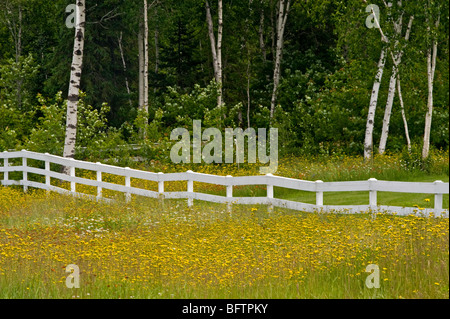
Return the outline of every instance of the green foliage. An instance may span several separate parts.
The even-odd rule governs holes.
[[[427,170],[427,168],[431,166],[432,162],[430,157],[426,159],[422,159],[422,145],[415,143],[411,145],[411,149],[410,151],[406,148],[402,149],[401,156],[402,164],[406,169],[411,171],[418,170]]]
[[[421,171],[425,172],[429,174],[444,174],[449,175],[448,159],[446,159],[446,155],[448,158],[448,151],[443,151],[432,148],[430,150],[430,155],[425,159],[422,158],[422,144],[418,143],[411,144],[411,149],[410,151],[405,147],[402,151],[400,156],[403,168],[410,171]]]
[[[344,153],[355,154],[361,152],[363,144],[365,125],[364,107],[367,103],[368,93],[367,87],[370,83],[370,79],[365,79],[361,71],[361,65],[355,61],[345,64],[333,74],[329,75],[324,72],[309,70],[304,74],[298,71],[294,74],[288,74],[281,87],[291,87],[283,92],[282,99],[291,100],[296,97],[296,101],[289,111],[284,111],[289,105],[277,111],[277,122],[281,132],[281,143],[286,152],[297,154],[327,154]],[[286,97],[286,93],[291,93],[293,97]]]
[[[20,148],[21,142],[30,132],[33,122],[34,113],[32,109],[31,84],[35,78],[40,66],[35,63],[32,53],[25,57],[20,57],[18,62],[12,59],[8,59],[5,64],[0,65],[0,151],[11,149]]]
[[[9,129],[9,127],[6,127],[6,129],[0,131],[0,151],[6,151],[10,149],[15,149],[17,145],[18,141],[18,137],[16,131],[12,129]],[[2,109],[0,106],[0,111],[1,113]]]
[[[28,132],[31,126],[33,112],[19,112],[16,108],[12,107],[7,104],[0,101],[0,151],[4,151],[10,149],[16,149],[20,148],[21,142]]]
[[[33,81],[34,81],[39,70],[39,65],[37,65],[31,53],[27,56],[21,56],[17,62],[13,59],[8,59],[5,64],[0,65],[0,103],[4,103],[21,111],[29,111],[31,108],[32,97],[31,96],[31,88]]]
[[[276,35],[277,1],[258,1],[238,0],[224,3],[224,30],[222,42],[224,107],[217,108],[217,85],[212,80],[214,76],[210,42],[205,16],[205,1],[199,0],[149,2],[149,115],[137,112],[138,80],[138,31],[142,2],[110,0],[88,4],[84,61],[81,88],[86,93],[80,102],[79,129],[77,141],[77,156],[97,158],[135,155],[146,159],[167,157],[168,134],[176,127],[191,127],[193,118],[201,120],[204,127],[246,127],[248,122],[254,128],[278,127],[280,152],[287,154],[361,154],[371,90],[383,44],[378,29],[365,27],[367,3],[356,0],[342,1],[319,0],[296,1],[292,3],[285,30],[280,82],[274,119],[270,119],[269,108],[272,91]],[[67,92],[73,45],[74,30],[66,27],[64,23],[66,0],[41,0],[15,1],[0,2],[0,37],[0,150],[27,148],[60,154],[63,146],[66,95],[57,92]],[[415,15],[412,30],[399,70],[411,141],[418,145],[423,141],[424,121],[428,96],[426,54],[434,36],[439,41],[433,94],[434,106],[430,143],[437,149],[447,150],[449,145],[449,95],[448,90],[449,68],[449,17],[441,12],[448,12],[448,1],[431,1],[430,6],[405,0],[400,8],[396,2],[388,9],[381,0],[370,2],[380,7],[380,22],[384,32],[391,40],[387,47],[393,50],[397,39],[401,46],[406,45],[403,38],[410,15]],[[399,102],[396,95],[393,106],[387,148],[389,152],[402,152],[406,143]],[[378,145],[393,61],[388,53],[375,116],[374,147]],[[20,52],[15,31],[19,25],[19,2],[22,9],[22,34]],[[217,1],[209,1],[217,39]],[[402,38],[396,35],[393,23],[403,14]],[[117,145],[138,143],[140,151]],[[433,25],[440,13],[440,26]]]
[[[124,142],[121,137],[119,130],[108,126],[106,116],[109,111],[109,106],[104,102],[100,110],[94,109],[91,105],[87,105],[84,101],[85,93],[81,92],[78,107],[78,119],[77,132],[76,157],[80,157],[86,159],[97,159],[101,157],[115,154],[117,145],[123,144]],[[30,136],[25,144],[25,148],[31,151],[42,152],[48,152],[54,154],[61,154],[63,150],[64,144],[66,117],[67,101],[62,99],[62,94],[60,91],[53,100],[47,99],[39,95],[38,98],[40,105],[36,107],[36,113],[43,114],[39,117],[37,126],[32,129]]]
[[[37,124],[31,131],[31,133],[28,139],[25,143],[25,148],[31,151],[42,152],[47,152],[51,154],[62,154],[64,144],[65,128],[65,116],[66,102],[61,98],[62,94],[60,91],[54,98],[53,100],[45,98],[41,95],[38,96],[39,105],[34,109],[42,115],[38,119]]]
[[[189,93],[181,93],[176,88],[170,87],[168,88],[168,92],[164,97],[164,121],[166,125],[174,127],[181,126],[192,126],[192,120],[197,119],[202,120],[206,115],[210,122],[214,123],[218,115],[213,110],[217,107],[218,85],[212,80],[207,86],[203,88],[199,85],[195,83],[193,90]]]

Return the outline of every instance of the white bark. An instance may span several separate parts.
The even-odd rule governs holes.
[[[247,83],[246,94],[247,92],[247,127],[250,128],[251,126],[250,114],[251,106],[250,83],[251,72],[251,53],[250,46],[248,38],[246,39],[247,55],[247,67],[246,71]],[[248,35],[249,27],[248,17],[247,19],[246,17],[246,35]],[[253,0],[249,0],[249,17],[251,14],[252,10],[251,5]],[[263,17],[263,10],[261,16]],[[260,26],[260,32],[261,32],[261,24]],[[260,34],[262,37],[261,33]],[[260,40],[261,42],[261,37]]]
[[[397,83],[397,89],[400,103],[401,109],[401,113],[404,125],[405,133],[405,139],[406,137],[408,151],[411,152],[411,141],[410,139],[408,125],[406,116],[405,111],[404,104],[401,91],[400,77],[398,74]]]
[[[423,142],[422,158],[424,159],[428,157],[429,153],[431,128],[433,107],[433,87],[436,64],[437,51],[438,43],[436,37],[434,37],[432,43],[432,47],[428,49],[427,56],[427,69],[428,89],[427,112],[425,118],[424,143]],[[435,23],[436,29],[439,27],[440,15]],[[430,27],[428,27],[428,31],[430,34]]]
[[[271,101],[270,118],[273,119],[276,103],[277,93],[280,79],[281,69],[282,52],[283,48],[284,40],[284,31],[289,11],[290,5],[290,0],[287,1],[283,0],[279,0],[279,4],[277,20],[277,35],[275,60],[273,82],[274,82],[272,96]]]
[[[208,0],[205,1],[206,7],[206,13],[208,28],[208,32],[210,40],[213,62],[214,74],[216,83],[219,85],[219,89],[217,101],[217,106],[221,107],[223,103],[223,94],[222,83],[223,79],[222,72],[222,45],[223,23],[223,5],[222,0],[218,0],[218,25],[217,44],[216,41],[214,31],[214,26],[211,14],[210,6]]]
[[[139,62],[139,109],[148,112],[148,91],[149,93],[148,74],[149,61],[148,54],[148,9],[147,0],[143,0],[142,14],[139,25],[138,40]]]
[[[75,34],[73,55],[67,105],[66,129],[65,138],[65,142],[63,156],[65,157],[74,158],[77,128],[77,111],[83,61],[85,25],[85,0],[78,0],[77,2]],[[66,173],[68,173],[66,168],[62,170]]]
[[[206,13],[208,28],[208,34],[210,39],[211,49],[213,61],[214,74],[216,82],[219,83],[217,67],[218,66],[217,59],[216,43],[213,25],[212,17],[211,15],[209,2],[206,0]]]
[[[390,117],[391,115],[393,102],[395,94],[396,87],[397,75],[398,70],[396,66],[393,66],[392,71],[391,78],[390,78],[388,95],[384,114],[382,132],[379,145],[378,152],[380,154],[384,154],[385,150],[389,131]]]
[[[375,79],[371,95],[369,106],[368,117],[366,125],[365,139],[364,144],[364,157],[366,161],[372,157],[373,149],[373,135],[374,121],[378,98],[378,94],[386,60],[385,56],[387,52],[388,48],[382,49],[380,59],[378,65],[378,70]],[[374,18],[375,23],[381,35],[381,39],[383,43],[389,44],[389,40],[384,33],[379,22],[375,13],[372,7],[372,11]],[[395,64],[396,59],[393,55],[392,51],[389,52]],[[385,3],[386,7],[388,5]],[[401,0],[400,3],[401,6]]]
[[[374,122],[378,97],[379,90],[384,70],[386,59],[386,48],[383,48],[381,52],[380,58],[378,64],[378,69],[375,78],[371,95],[369,106],[367,123],[366,124],[365,138],[364,145],[364,158],[367,160],[372,157],[373,147],[373,134]]]
[[[390,80],[388,95],[386,104],[381,137],[378,152],[379,150],[379,154],[383,154],[385,152],[386,146],[389,130],[390,118],[392,111],[393,101],[395,96],[398,68],[401,62],[404,50],[403,47],[393,58],[393,63],[392,72]],[[394,28],[399,38],[401,36],[402,26],[402,17],[400,17],[399,22],[394,24]],[[408,25],[405,37],[405,41],[409,40],[410,33],[414,17],[411,15]],[[399,44],[398,39],[395,44],[396,48]]]
[[[148,9],[147,0],[143,0],[143,46],[144,50],[143,81],[143,108],[146,113],[148,113],[149,95],[149,84],[148,79],[149,71],[149,57],[148,32],[149,34],[148,27]],[[146,132],[143,133],[146,134]]]

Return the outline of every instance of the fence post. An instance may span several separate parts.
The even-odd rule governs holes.
[[[73,163],[70,167],[69,174],[71,177],[75,177],[76,175],[75,167]],[[76,191],[76,183],[73,181],[70,182],[71,188],[71,192],[75,193]],[[70,161],[74,161],[74,159],[72,158],[70,158]]]
[[[24,183],[23,189],[25,193],[28,191],[28,186],[25,185],[25,184],[28,180],[28,177],[26,169],[27,169],[27,159],[25,155],[25,153],[23,157],[22,157],[23,175],[23,183]],[[22,150],[22,152],[26,153],[26,150]]]
[[[193,180],[189,179],[189,177],[188,176],[187,185],[187,192],[189,193],[193,193],[194,191]],[[193,199],[191,195],[192,194],[188,194],[188,205],[189,207],[193,206]],[[187,171],[188,175],[190,175],[192,173],[194,173],[190,170]]]
[[[48,188],[47,189],[47,193],[51,192],[50,191],[51,182],[51,178],[48,174],[49,171],[50,173],[50,162],[47,160],[45,160],[45,172],[46,170],[45,179],[45,183]],[[49,153],[45,153],[46,156],[50,155]]]
[[[442,182],[444,181],[438,180],[434,182],[436,190],[434,202],[434,207],[435,213],[434,211],[435,216],[440,216],[443,205],[443,195],[442,193],[438,193],[437,189],[439,184],[444,183]]]
[[[233,185],[227,185],[226,188],[226,196],[228,199],[233,197]],[[232,202],[230,199],[227,204],[228,213],[232,211]],[[233,177],[230,175],[228,175],[227,174],[226,179],[230,180],[230,183]]]
[[[96,171],[96,178],[97,182],[102,182],[102,171]],[[97,186],[97,198],[102,198],[102,192],[103,194],[102,188],[101,186]],[[97,165],[101,165],[101,163],[100,162],[96,162]]]
[[[268,173],[267,175],[266,173],[267,183],[267,192],[268,204],[268,208],[269,212],[272,212],[273,210],[273,203],[272,199],[274,198],[274,190],[273,185],[269,182],[271,177],[274,175],[270,173]]]
[[[322,187],[323,181],[321,180],[317,180],[316,182],[315,180],[316,186],[316,206],[323,206],[323,192]]]
[[[6,183],[9,179],[9,172],[5,171],[4,174],[4,180]],[[4,168],[7,169],[9,165],[9,161],[8,158],[5,158],[4,161]],[[9,152],[5,151],[4,151],[5,154]]]
[[[158,175],[158,188],[159,198],[162,205],[164,205],[164,181],[160,179],[162,178],[164,174],[163,172],[159,172]]]
[[[377,181],[377,179],[373,178],[371,178],[368,180],[369,184],[369,205],[372,209],[376,207],[377,205],[377,192],[374,188]]]
[[[158,193],[163,194],[164,192],[164,181],[160,180],[160,179],[164,174],[163,172],[159,172],[158,175],[159,179],[158,184]]]
[[[125,178],[125,186],[127,187],[131,187],[131,177],[126,175]],[[126,201],[127,203],[130,202],[131,198],[131,195],[128,191],[126,194]],[[130,168],[129,167],[125,167],[125,171],[130,170]]]

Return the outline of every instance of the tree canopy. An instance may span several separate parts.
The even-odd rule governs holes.
[[[221,45],[222,81],[216,84],[206,7],[208,1],[216,38],[219,26],[219,0],[148,0],[148,115],[139,111],[139,33],[143,1],[87,0],[83,71],[81,82],[83,116],[89,116],[80,123],[91,123],[93,129],[81,128],[78,152],[98,137],[97,149],[103,145],[140,142],[139,127],[150,125],[152,134],[146,134],[145,139],[150,142],[161,141],[177,126],[185,126],[197,119],[218,127],[278,127],[280,132],[280,152],[293,154],[342,153],[362,155],[370,99],[381,51],[387,49],[384,73],[380,86],[376,112],[374,116],[373,146],[377,148],[381,137],[385,107],[389,92],[389,81],[394,63],[392,56],[402,47],[402,60],[398,66],[405,114],[412,143],[420,146],[423,140],[429,88],[427,80],[427,53],[434,39],[437,43],[436,66],[434,80],[432,122],[430,142],[433,148],[449,149],[449,3],[443,0],[425,1],[427,5],[407,0],[398,2],[343,0],[294,0],[282,2],[289,5],[282,42],[282,48],[278,48],[280,0],[245,0],[223,1],[223,31]],[[61,135],[65,114],[60,110],[66,106],[72,57],[74,31],[66,26],[66,8],[73,0],[0,0],[0,151],[20,147],[62,154],[63,142]],[[386,147],[387,152],[399,152],[406,147],[405,130],[399,98],[396,93],[393,101]],[[365,10],[370,3],[380,8],[380,28],[367,28],[366,20],[370,13]],[[273,119],[271,114],[277,53],[281,58]],[[404,37],[410,15],[414,20],[407,46]],[[395,24],[403,18],[402,37],[396,35]],[[222,105],[217,107],[217,97],[220,92]],[[390,41],[382,41],[381,30]]]

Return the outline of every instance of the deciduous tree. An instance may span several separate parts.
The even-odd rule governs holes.
[[[65,141],[63,155],[65,157],[74,158],[75,154],[75,149],[77,130],[77,109],[80,90],[83,61],[85,30],[86,13],[85,0],[78,0],[76,4],[76,20],[74,44],[69,87],[67,106]],[[68,173],[67,168],[64,168],[65,173]]]

